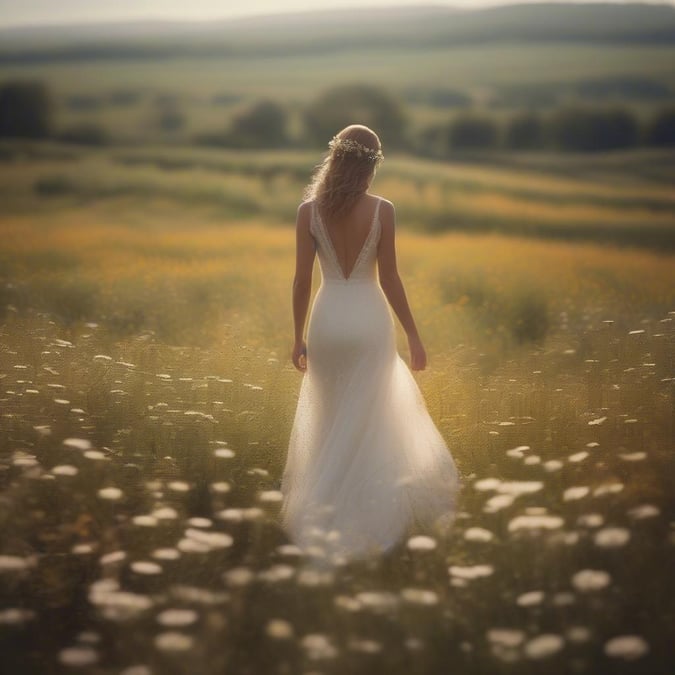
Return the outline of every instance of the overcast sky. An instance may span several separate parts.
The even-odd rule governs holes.
[[[375,6],[412,5],[443,5],[463,7],[491,6],[543,1],[536,0],[366,0],[359,2],[352,0],[247,0],[243,2],[231,0],[124,0],[103,3],[99,0],[0,0],[0,26],[36,24],[52,24],[94,22],[113,20],[159,19],[176,19],[203,20],[279,12]],[[675,4],[675,0],[656,0],[651,4]],[[557,0],[564,2],[582,2],[585,0]],[[593,0],[598,1],[623,1],[619,0]]]

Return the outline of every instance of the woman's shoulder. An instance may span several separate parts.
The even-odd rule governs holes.
[[[310,216],[315,199],[308,199],[303,201],[299,205],[297,209],[297,215],[307,218]]]
[[[296,222],[297,227],[312,234],[313,234],[313,221],[314,219],[312,209],[313,199],[307,200],[300,203],[297,209]]]
[[[395,207],[393,202],[379,195],[372,195],[379,200],[379,206],[378,204],[380,220],[385,223],[391,221],[395,220]]]
[[[394,204],[389,200],[385,198],[380,195],[372,194],[372,196],[375,200],[379,200],[380,202],[380,207],[385,206],[393,209],[394,208]]]

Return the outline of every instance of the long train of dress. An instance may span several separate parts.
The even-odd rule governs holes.
[[[377,242],[381,231],[378,200],[370,230],[351,273],[346,278],[339,263],[329,235],[313,202],[310,230],[315,239],[323,279],[311,307],[307,331],[307,368],[302,379],[281,486],[283,497],[281,520],[291,540],[302,548],[333,559],[357,559],[392,548],[413,527],[447,529],[454,517],[455,503],[460,484],[457,468],[446,444],[430,416],[413,375],[397,351],[394,318],[376,275]]]

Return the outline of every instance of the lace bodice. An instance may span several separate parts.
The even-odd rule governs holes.
[[[370,228],[360,252],[348,277],[345,277],[330,237],[318,211],[316,201],[312,201],[310,231],[315,240],[323,281],[341,282],[345,283],[359,280],[364,281],[375,281],[376,274],[377,245],[379,241],[381,230],[381,225],[379,217],[381,198],[378,198]]]

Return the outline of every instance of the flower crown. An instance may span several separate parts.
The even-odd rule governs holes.
[[[328,145],[334,153],[344,153],[351,152],[356,153],[358,157],[364,157],[372,161],[382,161],[384,157],[381,150],[375,150],[364,145],[352,139],[347,138],[345,139],[334,136]]]

